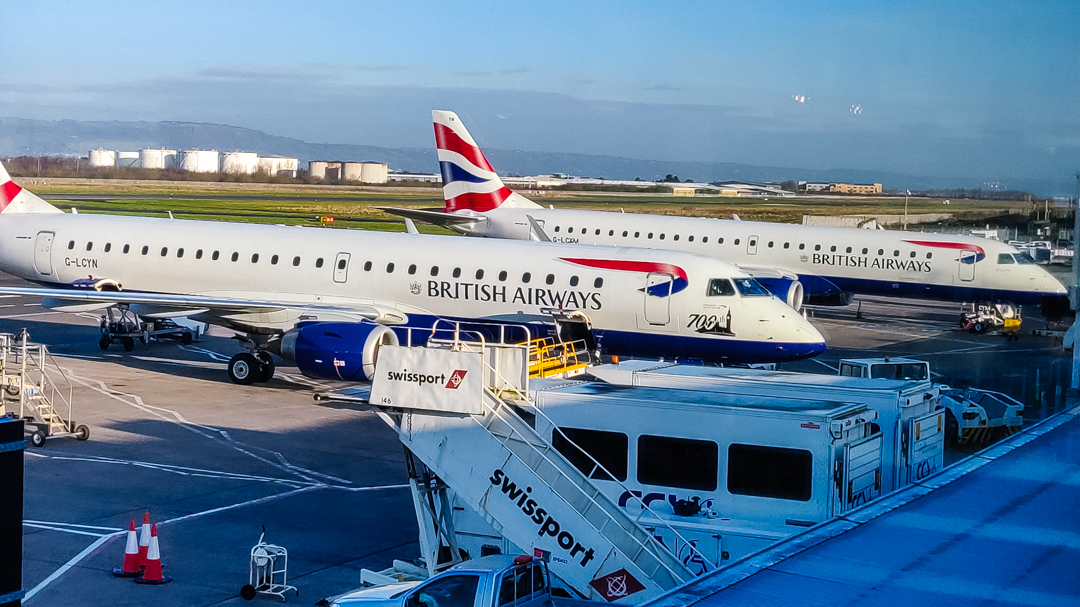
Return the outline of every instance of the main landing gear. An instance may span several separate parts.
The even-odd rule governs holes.
[[[267,382],[273,378],[275,371],[275,364],[273,358],[268,352],[257,350],[253,352],[242,352],[233,356],[228,363],[228,371],[230,379],[236,384],[245,385]]]

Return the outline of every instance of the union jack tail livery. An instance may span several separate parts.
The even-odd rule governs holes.
[[[523,208],[541,208],[536,204],[506,188],[499,177],[456,114],[452,112],[435,110],[432,114],[445,200],[445,214],[465,210],[484,212],[500,207]]]
[[[16,184],[11,178],[4,166],[0,163],[0,213],[57,213],[62,212],[52,205]]]

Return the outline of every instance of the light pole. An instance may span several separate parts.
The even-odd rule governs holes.
[[[910,195],[910,190],[905,190],[905,201],[904,224],[904,231],[908,230],[907,229],[908,223],[908,198]]]

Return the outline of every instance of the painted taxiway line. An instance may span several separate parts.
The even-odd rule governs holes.
[[[100,537],[94,542],[59,568],[29,591],[24,596],[22,600],[24,604],[47,586],[111,539],[126,532],[122,531]]]

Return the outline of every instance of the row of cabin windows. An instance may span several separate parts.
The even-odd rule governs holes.
[[[186,257],[185,247],[175,248],[175,257],[180,258]],[[220,259],[221,252],[215,249],[210,256],[211,260],[216,261]],[[204,249],[197,249],[194,255],[194,259],[202,259],[204,255]],[[161,257],[167,257],[170,251],[169,247],[162,247],[159,252]],[[270,259],[271,265],[278,265],[281,256],[275,254]],[[233,252],[230,257],[231,262],[238,262],[241,255],[237,252]],[[292,265],[298,267],[301,263],[301,256],[293,256]],[[140,252],[144,256],[150,254],[150,246],[143,245]],[[324,258],[318,258],[315,262],[315,268],[321,268],[324,264]],[[251,263],[259,263],[260,255],[256,253],[250,257]],[[106,243],[103,248],[104,253],[112,252],[112,243]],[[128,254],[131,250],[131,245],[125,244],[122,248],[122,254]],[[85,251],[93,251],[93,242],[86,242]],[[68,245],[68,250],[75,249],[75,241],[71,240]],[[344,269],[345,260],[341,260],[339,264],[340,269]]]
[[[744,444],[730,444],[727,455],[727,492],[734,494],[802,501],[811,499],[813,458],[812,453],[806,450]],[[649,485],[714,492],[719,484],[719,445],[713,441],[641,434],[637,439],[637,482]],[[582,472],[595,479],[625,482],[628,476],[629,438],[625,433],[563,427],[552,434],[552,445],[569,461]]]
[[[747,244],[752,247],[757,246],[757,240],[752,238]],[[774,248],[777,241],[767,241],[767,248]],[[880,248],[876,251],[878,256],[886,255],[886,250]],[[741,245],[741,238],[736,238],[732,241],[732,245]],[[720,246],[726,241],[722,236],[715,240]],[[791,242],[784,242],[781,247],[788,250],[791,246]],[[705,236],[700,239],[701,243],[705,244],[709,242],[709,237]],[[797,248],[802,251],[806,249],[806,243],[800,243]],[[654,239],[654,232],[647,232],[646,239]],[[869,248],[861,248],[861,254],[865,255],[869,254]],[[666,240],[666,233],[659,233],[659,240]],[[687,242],[695,242],[695,236],[691,235],[687,238]],[[846,247],[845,252],[850,255],[853,251],[853,247]],[[641,232],[634,231],[633,238],[641,237]],[[822,245],[814,245],[814,251],[821,251]],[[673,241],[679,241],[681,236],[677,234],[673,236]],[[912,259],[918,254],[914,251],[910,251],[909,255]],[[831,245],[830,252],[837,252],[837,246]],[[615,230],[608,230],[608,236],[615,236]],[[622,237],[629,237],[629,231],[622,231]],[[893,250],[893,256],[900,256],[900,250]],[[932,259],[932,252],[926,252],[926,259]],[[569,227],[566,233],[573,234],[575,228]],[[579,232],[584,235],[589,231],[583,227]],[[560,232],[561,226],[556,226],[553,231]],[[594,235],[600,236],[601,231],[597,228]]]
[[[580,278],[575,275],[569,278],[569,286],[574,287],[579,286]],[[553,285],[556,279],[555,274],[548,274],[545,278],[545,284]],[[432,266],[429,270],[430,276],[435,277],[439,275],[440,270],[439,266]],[[337,270],[344,270],[347,265],[346,259],[339,259],[337,263]],[[598,289],[603,286],[603,278],[598,277],[593,280],[593,286]],[[525,272],[520,279],[524,283],[529,283],[532,277],[530,272]],[[462,273],[461,267],[455,267],[451,273],[454,278],[459,278]],[[504,270],[499,272],[498,281],[506,281],[508,277],[508,272]],[[417,272],[417,264],[410,264],[407,270],[408,274],[413,275]],[[175,252],[176,258],[183,258],[185,254],[185,248],[178,248]],[[250,257],[251,263],[258,263],[260,259],[260,254],[254,252]],[[483,279],[485,272],[482,268],[475,271],[476,280]],[[386,265],[386,273],[393,273],[395,269],[395,263],[391,262]],[[363,267],[365,271],[371,271],[373,267],[373,261],[366,261]],[[166,257],[169,253],[169,247],[161,247],[159,256]],[[278,265],[280,257],[275,254],[270,259],[271,265]],[[321,268],[324,264],[324,258],[318,258],[315,262],[315,268]],[[196,259],[203,259],[204,250],[198,249],[194,255]],[[292,259],[292,266],[300,266],[301,258],[297,256]],[[237,262],[239,258],[239,252],[233,252],[230,258],[232,262]],[[213,251],[211,259],[217,261],[220,257],[220,251]],[[150,250],[148,245],[141,248],[141,255],[148,255]],[[130,253],[130,245],[125,244],[122,250],[124,254]],[[93,251],[93,243],[89,241],[86,245],[86,251]],[[111,243],[105,243],[104,252],[111,252]],[[68,245],[68,249],[74,249],[75,241],[71,240]]]
[[[557,277],[553,274],[546,274],[544,281],[549,286],[555,283]],[[477,269],[474,274],[475,280],[482,280],[486,274],[485,269]],[[576,287],[581,282],[578,276],[574,275],[569,278],[569,286]],[[439,266],[431,266],[428,272],[431,277],[437,277],[440,272]],[[462,271],[460,267],[455,267],[451,272],[451,276],[456,279],[462,277]],[[531,282],[532,276],[530,272],[524,272],[521,277],[521,282],[526,283]],[[388,262],[385,268],[386,273],[393,273],[396,268],[396,263]],[[410,264],[407,268],[407,274],[414,275],[418,270],[418,265]],[[593,280],[593,288],[601,288],[603,284],[603,278],[598,277]],[[499,272],[497,276],[499,281],[506,281],[508,277],[508,272],[504,270]],[[372,271],[374,265],[372,261],[366,261],[363,267],[364,271]]]

